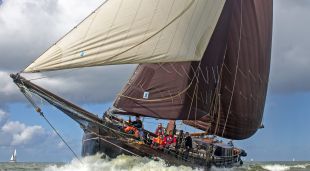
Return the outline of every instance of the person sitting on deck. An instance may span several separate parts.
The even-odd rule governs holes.
[[[163,128],[161,123],[159,123],[157,129],[156,127],[155,133],[157,136],[158,137],[154,137],[151,145],[152,148],[163,148],[164,146],[164,128]]]
[[[164,140],[164,136],[163,135],[159,135],[156,137],[154,137],[151,145],[151,148],[155,148],[158,149],[156,148],[162,149],[163,148],[165,144]]]
[[[164,139],[165,148],[168,148],[172,146],[175,146],[176,142],[176,138],[174,137],[173,132],[171,129],[169,132],[169,135],[166,135]]]
[[[139,116],[136,116],[136,120],[132,122],[131,123],[131,118],[129,118],[129,125],[126,127],[125,127],[124,131],[127,133],[133,133],[137,139],[138,138],[140,137],[140,132],[144,132],[141,129],[143,128],[143,124],[142,121],[141,121]]]
[[[159,123],[158,126],[155,131],[155,134],[159,136],[162,135],[164,135],[164,128],[163,128],[161,123]]]

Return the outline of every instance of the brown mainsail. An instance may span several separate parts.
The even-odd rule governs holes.
[[[268,0],[255,0],[253,1],[235,1],[233,13],[234,22],[231,23],[231,31],[229,35],[228,46],[222,74],[221,93],[221,113],[217,131],[214,133],[224,137],[235,139],[244,139],[254,134],[261,125],[267,89],[271,55],[272,31],[272,1]]]
[[[272,32],[272,1],[268,0],[230,0],[226,2],[221,15],[205,52],[201,61],[197,62],[166,63],[160,64],[142,64],[138,66],[134,74],[116,100],[114,106],[129,113],[134,114],[165,119],[188,120],[187,123],[200,129],[209,130],[210,134],[215,134],[224,137],[234,139],[244,139],[249,137],[254,134],[261,124],[267,88],[270,63]],[[201,125],[210,125],[207,123],[211,123],[211,127],[203,126]]]

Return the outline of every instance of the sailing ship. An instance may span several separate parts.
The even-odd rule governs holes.
[[[216,141],[212,136],[217,136],[233,140],[242,140],[250,137],[261,127],[269,75],[272,35],[272,0],[158,0],[154,1],[142,0],[107,0],[92,13],[40,56],[21,73],[10,75],[15,83],[39,113],[44,114],[32,98],[31,93],[38,95],[70,117],[80,125],[84,132],[82,152],[83,156],[95,154],[99,152],[113,158],[122,154],[154,158],[160,158],[172,165],[185,165],[193,167],[208,167],[212,166],[229,167],[242,164],[241,157],[246,155],[245,151],[236,147]],[[22,77],[22,73],[30,73],[54,71],[58,70],[120,64],[139,64],[128,82],[117,96],[112,106],[101,118],[62,98]],[[129,124],[120,117],[125,115],[170,120],[168,128],[176,132],[182,132],[175,128],[175,121],[203,131],[199,133],[192,133],[194,148],[184,157],[185,151],[184,147],[173,147],[166,149],[154,149],[146,142],[159,136],[149,130],[141,129],[145,138],[138,138],[131,134],[124,132],[122,128]]]
[[[9,161],[10,162],[14,162],[15,164],[16,160],[16,149],[14,149],[14,151]]]

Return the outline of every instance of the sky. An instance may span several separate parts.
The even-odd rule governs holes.
[[[28,103],[9,77],[9,73],[15,73],[21,71],[49,47],[102,3],[102,0],[82,1],[82,0],[0,0],[0,144],[0,161],[7,161],[16,147],[19,161],[58,161],[63,162],[70,161],[73,157],[72,153],[68,150],[52,130]],[[270,78],[263,122],[266,128],[258,130],[256,134],[247,140],[235,141],[235,144],[246,150],[248,154],[247,160],[251,159],[263,161],[272,160],[310,160],[310,138],[309,134],[310,126],[310,81],[309,77],[310,67],[310,38],[309,34],[310,26],[310,0],[274,0],[273,33],[273,40]],[[38,78],[48,76],[44,79],[32,81],[96,114],[101,115],[112,103],[116,94],[122,87],[132,73],[136,65],[123,65],[91,68],[58,72],[51,72],[44,74],[24,74],[28,78]],[[39,103],[47,117],[73,148],[76,153],[80,155],[82,132],[79,126],[59,111],[42,101]]]

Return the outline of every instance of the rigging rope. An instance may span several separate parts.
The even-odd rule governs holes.
[[[69,145],[59,133],[55,128],[45,116],[41,110],[40,113],[40,114],[49,125],[59,137],[62,141],[64,144],[65,142],[65,144],[74,155],[81,163],[83,163],[78,157],[77,155]]]
[[[224,65],[225,67],[225,63],[227,48],[227,43],[226,41],[225,54],[224,52],[223,64],[222,62],[220,73],[218,77],[216,90],[215,90],[216,92],[214,96],[215,105],[214,106],[211,112],[212,112],[212,117],[213,119],[217,108],[217,120],[216,125],[214,131],[214,135],[217,134],[219,125],[220,123],[221,112],[221,108],[220,108],[222,104],[221,103],[221,89],[222,85],[223,69]],[[218,107],[216,106],[217,104],[218,106]]]
[[[160,98],[154,99],[149,99],[137,98],[129,96],[127,96],[123,94],[122,93],[118,94],[118,96],[126,98],[133,100],[145,102],[157,102],[173,99],[181,95],[187,91],[193,84],[194,80],[196,80],[198,76],[197,76],[199,73],[199,69],[197,69],[200,67],[197,67],[197,68],[194,72],[194,75],[187,87],[185,88],[180,92],[172,96]],[[200,66],[200,61],[199,64]]]
[[[25,90],[24,93],[27,99],[28,99],[31,104],[32,104],[36,111],[37,112],[39,113],[54,131],[60,138],[63,142],[69,149],[80,162],[82,163],[82,162],[78,157],[77,155],[69,145],[64,139],[58,132],[56,129],[45,116],[43,112],[41,110],[34,102],[28,94],[25,94],[26,92]],[[136,154],[119,146],[118,145],[103,138],[103,136],[96,133],[95,132],[88,129],[82,124],[80,122],[80,126],[84,129],[94,134],[99,138],[104,141],[131,154],[136,156],[140,156]],[[114,132],[121,132],[108,127],[105,125],[101,123],[100,124],[100,125],[104,126],[104,127],[108,128]],[[119,135],[123,136],[122,134]],[[96,122],[98,125],[98,122]]]
[[[222,136],[224,135],[228,120],[229,116],[231,112],[230,109],[231,111],[231,106],[234,94],[235,87],[237,76],[239,64],[240,52],[241,43],[242,35],[243,20],[242,16],[243,18],[243,1],[241,0],[240,13],[240,26],[239,33],[238,48],[237,59],[236,63],[237,62],[235,70],[233,86],[232,93],[229,104],[226,117],[224,125],[222,132]]]
[[[89,129],[87,129],[83,124],[82,128],[95,135],[100,139],[112,145],[125,151],[135,156],[141,157],[141,156],[130,151],[112,142],[104,138],[103,137],[102,135],[98,134],[95,132]]]
[[[53,101],[58,103],[61,107],[66,108],[70,111],[71,111],[71,108],[65,104],[64,104],[60,102],[56,99],[45,94],[41,92],[33,92],[33,93],[43,97],[46,100],[50,103],[49,101]],[[129,134],[124,133],[120,131],[117,131],[108,127],[105,125],[97,121],[90,118],[88,118],[83,115],[82,116],[77,114],[76,113],[77,117],[78,117],[83,119],[87,121],[89,121],[89,120],[110,130],[115,133],[115,132],[119,133],[124,136],[129,135]],[[29,97],[32,94],[28,92],[32,92],[23,84],[25,83],[21,82],[22,83],[22,87],[20,87],[23,94],[25,94],[26,93]],[[25,95],[26,97],[34,107],[40,109],[33,101],[30,97],[29,98]],[[79,121],[78,123],[81,125],[81,124]],[[35,91],[37,90],[32,90]],[[74,111],[77,112],[79,111]]]
[[[69,145],[59,133],[56,129],[45,116],[43,112],[41,110],[35,103],[31,97],[26,92],[24,88],[21,88],[22,93],[25,95],[25,96],[35,109],[35,111],[39,113],[44,119],[48,124],[54,131],[59,137],[62,141],[68,148],[73,154],[77,160],[79,160],[82,164],[82,162],[78,157],[77,155]]]
[[[33,81],[47,78],[55,77],[55,76],[67,74],[74,71],[78,70],[80,68],[73,68],[71,69],[67,69],[69,70],[64,72],[58,73],[56,73],[49,76],[44,76],[31,79],[29,79],[29,81]],[[21,73],[25,74],[26,73],[21,72],[20,75]]]

